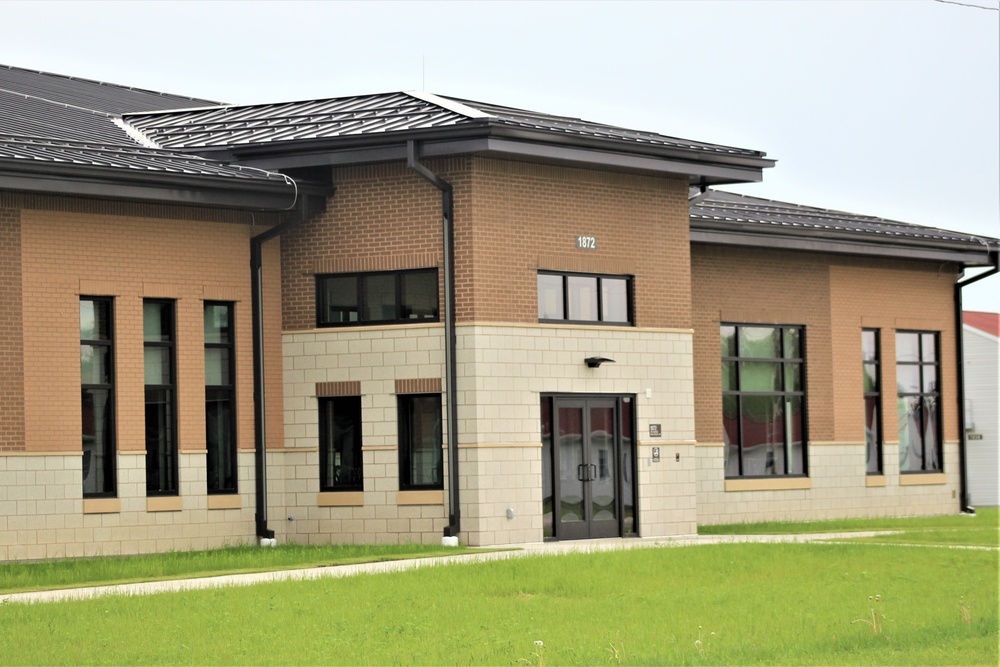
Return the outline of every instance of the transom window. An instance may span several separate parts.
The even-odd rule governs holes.
[[[437,269],[408,270],[408,271],[319,275],[316,280],[317,306],[317,326],[330,327],[372,324],[411,323],[423,321],[438,321],[439,314]]]
[[[729,477],[791,476],[806,474],[804,370],[804,329],[798,326],[769,326],[722,324],[721,330],[722,386],[725,456],[725,475]]]
[[[942,470],[940,419],[940,375],[939,371],[938,334],[934,332],[901,332],[896,332],[896,351],[900,469],[901,473],[916,472],[938,472]]]
[[[569,322],[590,323],[595,322],[626,325],[633,323],[632,300],[632,278],[625,276],[611,276],[539,272],[537,277],[538,291],[538,317],[541,322]]]

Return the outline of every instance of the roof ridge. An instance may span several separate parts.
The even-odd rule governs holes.
[[[458,113],[472,119],[478,119],[495,118],[496,116],[470,106],[455,98],[450,98],[422,91],[401,91],[405,94],[422,101],[436,105],[446,110]]]

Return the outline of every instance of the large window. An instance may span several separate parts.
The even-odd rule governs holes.
[[[207,492],[213,494],[237,492],[237,465],[235,411],[235,376],[233,304],[206,302],[204,306],[206,442],[207,446]]]
[[[880,332],[875,329],[863,329],[862,335],[863,386],[865,413],[866,461],[867,474],[877,475],[882,473],[882,430],[881,407],[881,363]]]
[[[727,477],[789,476],[806,474],[804,382],[804,329],[797,326],[767,326],[723,324],[721,330],[722,381],[725,456],[725,473]]]
[[[633,323],[631,278],[623,276],[606,276],[539,272],[537,277],[538,293],[538,319],[543,322],[573,322],[586,323],[629,324]]]
[[[410,323],[425,321],[437,321],[439,317],[437,268],[406,271],[325,275],[317,276],[317,326],[327,327],[375,324]]]
[[[146,479],[147,495],[176,495],[178,491],[176,421],[175,352],[174,302],[161,300],[143,300],[143,324],[145,399]]]
[[[320,491],[363,490],[361,396],[339,396],[319,399],[320,421]]]
[[[82,411],[82,476],[84,497],[114,496],[116,489],[115,476],[113,311],[111,298],[80,297],[80,323]]]
[[[400,489],[443,489],[442,450],[441,398],[440,394],[398,395]]]
[[[942,471],[940,426],[940,378],[938,357],[938,334],[931,332],[900,332],[896,333],[897,380],[900,472]]]

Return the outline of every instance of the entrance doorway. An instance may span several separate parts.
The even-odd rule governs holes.
[[[563,540],[627,536],[636,534],[634,411],[634,397],[627,395],[542,395],[541,400],[543,459],[543,521],[545,538]]]

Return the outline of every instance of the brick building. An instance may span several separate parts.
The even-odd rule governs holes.
[[[443,533],[476,546],[565,539],[691,534],[699,524],[764,519],[958,512],[965,496],[957,310],[965,268],[997,265],[997,240],[731,194],[711,186],[758,181],[773,162],[763,153],[421,93],[402,93],[239,107],[13,68],[0,68],[0,509],[0,560],[199,548],[258,538],[306,542],[438,541]]]

